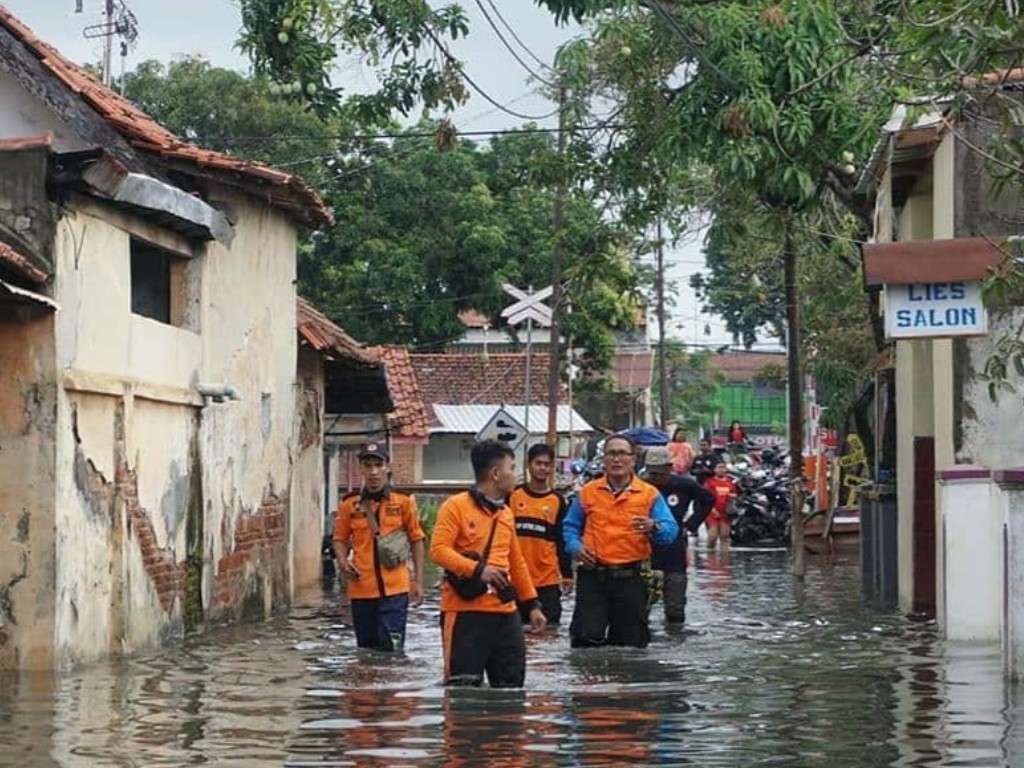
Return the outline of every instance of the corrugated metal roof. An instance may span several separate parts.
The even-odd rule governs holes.
[[[526,407],[519,405],[483,405],[479,404],[461,405],[433,404],[434,415],[441,425],[430,428],[431,433],[440,433],[475,434],[485,427],[496,411],[503,407],[514,418],[522,424],[526,423]],[[568,433],[571,428],[574,433],[594,431],[593,427],[576,411],[567,405],[558,405],[557,432]],[[542,435],[547,432],[548,410],[546,406],[532,404],[529,409],[529,430],[532,435]]]

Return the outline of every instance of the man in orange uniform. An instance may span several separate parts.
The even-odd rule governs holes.
[[[546,444],[537,444],[530,447],[527,457],[528,482],[517,487],[510,496],[509,503],[515,517],[517,535],[544,614],[549,624],[559,624],[562,612],[561,593],[571,591],[573,575],[571,559],[565,551],[562,528],[566,507],[565,500],[550,487],[555,451]],[[520,610],[523,623],[529,623],[529,604],[523,603]]]
[[[358,647],[383,651],[401,651],[404,646],[408,608],[409,604],[419,605],[423,598],[424,537],[415,500],[410,496],[392,491],[388,485],[390,469],[388,450],[375,442],[363,446],[358,455],[363,482],[362,490],[348,494],[340,501],[333,537],[339,568],[348,576],[348,592]],[[404,562],[389,567],[382,561],[377,540],[403,528],[411,546],[413,572],[411,580],[408,564]]]
[[[650,638],[648,627],[648,587],[644,572],[649,566],[653,543],[662,546],[671,544],[679,534],[679,528],[659,490],[634,475],[636,447],[630,438],[622,435],[614,435],[606,440],[603,460],[604,476],[585,484],[568,510],[563,527],[567,551],[577,559],[577,597],[570,629],[571,646],[590,647],[608,644],[646,647]]]
[[[525,679],[525,645],[522,625],[517,609],[517,599],[528,606],[533,631],[542,631],[546,624],[515,530],[515,519],[505,500],[516,484],[514,452],[505,444],[486,439],[472,447],[471,458],[476,484],[472,489],[448,498],[439,508],[430,546],[430,558],[446,572],[440,601],[445,685],[481,685],[485,673],[491,687],[522,687]],[[480,585],[479,594],[468,599],[457,592],[451,581],[461,579]]]

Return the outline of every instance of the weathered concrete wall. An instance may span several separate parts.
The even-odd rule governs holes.
[[[29,94],[13,75],[0,66],[0,103],[4,104],[4,109],[0,111],[0,139],[20,138],[50,132],[54,133],[54,148],[61,152],[85,150],[88,146],[72,130],[49,109]]]
[[[315,504],[293,523],[288,512],[300,421],[296,422],[295,229],[287,219],[246,198],[224,193],[237,217],[237,237],[230,249],[214,243],[197,249],[137,219],[78,201],[74,212],[60,222],[57,241],[59,323],[57,355],[60,367],[57,467],[58,480],[56,642],[59,662],[74,663],[180,636],[185,628],[245,616],[261,616],[289,602],[293,531],[320,530],[321,509]],[[193,257],[188,284],[195,313],[187,328],[168,325],[131,314],[130,238],[133,234]],[[197,381],[229,384],[240,389],[242,400],[207,404],[192,390]]]
[[[960,394],[956,428],[957,463],[974,463],[996,470],[1020,466],[1024,450],[1024,433],[1020,421],[1020,394],[1024,381],[1010,368],[1011,383],[1017,387],[1017,393],[1004,392],[995,403],[989,398],[987,383],[979,378],[999,339],[1019,327],[1024,315],[1024,309],[990,313],[990,332],[988,337],[957,342],[955,360],[954,390]],[[1002,131],[993,105],[982,104],[982,119],[966,121],[959,129],[965,140],[957,145],[955,236],[965,238],[1024,234],[1024,199],[1018,185],[1010,183],[997,192],[993,187],[993,174],[984,157],[972,147],[990,147]],[[1000,98],[1023,98],[1018,95],[1004,94]]]
[[[1024,320],[1024,308],[1013,312],[990,316],[990,337],[969,340],[964,344],[965,355],[958,355],[959,365],[955,375],[962,383],[961,443],[957,456],[957,463],[971,463],[998,470],[1019,467],[1024,456],[1024,427],[1021,420],[1021,398],[1024,391],[1024,380],[1010,368],[1010,381],[1017,391],[1000,393],[996,401],[990,399],[987,382],[979,377],[994,349],[994,345],[1004,334],[1016,331]]]
[[[237,385],[242,391],[242,401],[211,405],[203,410],[199,452],[203,458],[204,515],[202,597],[208,620],[265,613],[289,600],[290,485],[295,457],[295,383],[297,359],[295,274],[296,230],[287,218],[249,199],[226,191],[217,196],[235,212],[238,232],[230,250],[219,244],[208,245],[203,272],[203,379]],[[319,510],[300,510],[300,514],[320,518]]]
[[[55,457],[56,388],[55,379],[54,319],[51,313],[41,314],[36,310],[0,306],[0,497],[0,669],[52,667],[53,657],[54,571]]]
[[[998,167],[993,168],[983,154],[975,148],[994,147],[998,142],[1003,141],[1003,114],[995,103],[983,101],[971,110],[978,114],[978,118],[960,121],[957,127],[958,134],[964,139],[956,144],[956,174],[954,232],[960,238],[1021,234],[1024,229],[1024,198],[1017,183],[1012,182],[1000,188],[993,188],[993,182],[999,171]],[[1000,93],[999,102],[1005,107],[1008,99],[1024,102],[1024,96],[1007,92]],[[1024,134],[1024,127],[1015,128],[1018,139]]]
[[[292,478],[290,507],[292,512],[290,537],[292,552],[292,590],[319,583],[320,578],[320,547],[324,530],[323,515],[325,485],[324,481],[323,428],[323,362],[320,355],[305,347],[300,347],[298,354],[298,374],[296,382],[297,399],[295,433],[297,437],[296,458]]]
[[[436,434],[431,436],[429,444],[423,447],[423,478],[424,482],[435,481],[473,481],[473,474],[469,454],[474,442],[473,435],[457,434]]]

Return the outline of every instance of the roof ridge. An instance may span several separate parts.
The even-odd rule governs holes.
[[[242,159],[196,146],[166,128],[128,99],[96,80],[83,68],[61,54],[57,48],[41,39],[4,5],[0,5],[0,24],[34,56],[52,76],[56,78],[70,91],[77,95],[134,148],[159,155],[164,158],[182,160],[219,172],[232,172],[288,189],[297,198],[291,208],[298,216],[323,223],[331,223],[334,219],[319,194],[302,179],[256,161]]]

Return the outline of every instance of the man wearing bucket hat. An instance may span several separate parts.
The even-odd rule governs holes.
[[[696,533],[713,506],[715,498],[714,494],[688,475],[679,475],[672,472],[673,457],[667,449],[660,447],[652,447],[646,452],[644,478],[660,491],[670,511],[680,527],[681,534],[669,544],[654,547],[651,567],[664,573],[663,597],[666,623],[681,625],[685,620],[686,593],[687,589],[686,532]],[[694,509],[693,515],[685,517],[692,502]]]
[[[344,496],[339,505],[333,538],[340,569],[346,577],[358,647],[384,651],[401,651],[404,646],[408,606],[419,604],[423,598],[424,537],[414,497],[393,491],[389,486],[390,456],[384,444],[372,442],[361,447],[358,457],[363,483],[362,489]],[[408,562],[412,558],[412,575]]]

